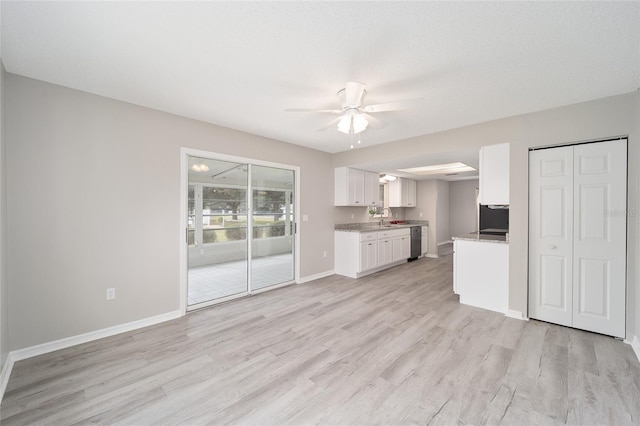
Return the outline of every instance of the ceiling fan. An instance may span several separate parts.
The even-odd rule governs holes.
[[[323,131],[337,124],[337,130],[346,134],[357,134],[365,130],[370,127],[377,129],[384,128],[387,124],[383,121],[371,115],[376,113],[409,109],[416,106],[425,100],[422,98],[418,98],[364,106],[364,98],[367,92],[363,83],[357,82],[346,82],[345,87],[337,92],[340,109],[287,109],[284,111],[293,112],[317,112],[324,113],[339,114],[339,116],[317,131]]]

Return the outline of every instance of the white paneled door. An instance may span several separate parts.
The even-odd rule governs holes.
[[[561,147],[530,152],[530,216],[529,220],[530,232],[529,238],[530,250],[530,277],[529,316],[567,326],[572,326],[573,307],[572,291],[573,271],[572,267],[573,247],[573,147]]]
[[[626,140],[611,141],[539,150],[530,153],[530,218],[529,317],[623,338],[625,334],[626,249]]]
[[[626,141],[611,141],[594,144],[576,145],[574,152],[574,287],[573,297],[574,311],[573,323],[574,327],[621,337],[625,335],[626,252],[626,201],[627,197],[626,182],[627,176]]]

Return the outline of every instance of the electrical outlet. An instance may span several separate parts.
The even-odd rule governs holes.
[[[420,216],[422,218],[423,216],[423,212],[420,212],[419,214],[419,218]]]
[[[352,212],[351,217],[352,220],[353,218],[354,220],[355,216]]]
[[[115,299],[115,288],[108,288],[106,291],[106,300],[111,300]]]
[[[323,251],[323,257],[326,258],[327,256],[327,252],[325,251]]]

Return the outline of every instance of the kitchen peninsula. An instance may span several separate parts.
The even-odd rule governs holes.
[[[476,232],[453,238],[454,244],[453,291],[460,296],[460,303],[503,313],[507,313],[508,307],[509,249],[508,238],[502,235],[485,235]]]

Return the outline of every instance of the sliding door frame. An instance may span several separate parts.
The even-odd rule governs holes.
[[[188,295],[188,269],[187,220],[188,212],[187,204],[189,179],[188,174],[189,169],[188,162],[189,157],[197,157],[214,160],[284,169],[294,172],[295,227],[294,246],[294,283],[300,283],[300,235],[297,225],[300,221],[300,167],[291,165],[260,160],[182,147],[180,151],[180,222],[179,226],[180,268],[180,310],[184,315],[188,309],[187,299]],[[249,294],[256,294],[291,284],[289,283],[278,284],[249,292]],[[219,303],[240,297],[245,297],[246,292],[214,300],[211,304]],[[251,225],[248,219],[247,245],[251,244]],[[248,260],[250,266],[251,251],[248,245]],[[253,212],[253,207],[246,213],[249,218]],[[247,205],[252,207],[252,201]],[[248,197],[252,197],[248,190]]]

